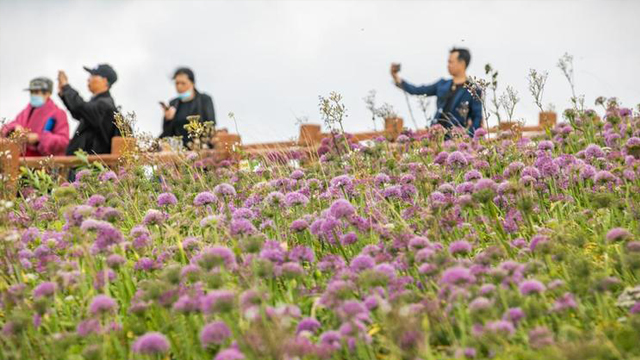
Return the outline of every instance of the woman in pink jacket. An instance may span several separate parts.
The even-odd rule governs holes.
[[[4,126],[1,130],[1,136],[8,137],[13,131],[22,131],[27,133],[27,144],[25,156],[35,156],[64,155],[67,146],[69,142],[69,128],[66,113],[54,104],[50,97],[52,92],[53,82],[47,78],[41,77],[32,80],[26,90],[30,91],[30,104],[22,111],[18,115],[15,120]]]

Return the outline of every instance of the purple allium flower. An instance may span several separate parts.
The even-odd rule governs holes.
[[[220,266],[224,266],[228,269],[232,269],[236,264],[235,255],[232,250],[226,247],[220,246],[212,246],[204,249],[195,259],[198,264],[204,268],[208,270]]]
[[[234,348],[228,348],[226,349],[220,350],[214,358],[213,360],[241,360],[245,359],[245,356],[238,350]]]
[[[445,151],[442,151],[436,155],[433,161],[434,163],[439,164],[444,164],[446,161],[449,155],[449,153]]]
[[[469,284],[475,282],[475,278],[469,269],[460,266],[457,266],[446,269],[441,276],[440,282],[444,284],[452,285]]]
[[[532,178],[536,179],[540,178],[541,175],[539,170],[537,168],[530,166],[526,166],[528,167],[524,167],[521,172],[521,177],[528,176],[532,177]]]
[[[493,304],[490,300],[484,297],[481,296],[476,298],[469,303],[469,310],[472,312],[476,312],[485,310],[491,308]]]
[[[304,205],[308,204],[309,200],[307,196],[306,196],[300,192],[290,192],[285,195],[285,206],[290,207],[298,205]]]
[[[628,240],[632,238],[633,236],[629,231],[623,228],[614,228],[609,231],[606,235],[606,240],[609,242],[620,242]]]
[[[525,166],[523,162],[517,161],[513,161],[515,162],[510,163],[507,168],[503,171],[503,177],[508,178],[515,175],[518,175],[520,172]]]
[[[144,217],[143,222],[144,225],[160,225],[166,220],[167,216],[167,214],[166,214],[161,211],[153,209],[149,209]]]
[[[545,151],[549,150],[553,150],[554,148],[555,147],[553,142],[548,140],[542,140],[538,145],[538,150],[542,150]]]
[[[84,177],[88,177],[91,175],[91,171],[87,169],[82,169],[76,173],[75,180],[76,183],[80,182]]]
[[[193,202],[194,206],[201,206],[209,204],[214,202],[218,199],[216,197],[213,193],[206,191],[205,191],[196,195]]]
[[[208,294],[201,298],[201,310],[205,313],[209,314],[214,313],[220,313],[227,312],[232,309],[235,299],[235,293],[231,291],[227,290],[215,290],[208,293]]]
[[[449,247],[449,252],[453,255],[455,255],[459,253],[462,254],[466,254],[471,252],[472,248],[471,244],[468,242],[464,240],[459,240],[451,243]]]
[[[305,261],[311,263],[315,259],[315,255],[312,248],[303,245],[299,245],[294,247],[289,254],[289,259],[294,261],[301,262]]]
[[[294,232],[300,232],[308,228],[309,225],[307,221],[303,219],[297,219],[292,222],[290,226],[290,230]]]
[[[544,284],[539,281],[534,279],[529,279],[531,280],[525,280],[521,282],[519,286],[519,290],[523,296],[524,295],[535,294],[544,292],[546,289],[544,285]]]
[[[147,257],[143,257],[138,260],[134,266],[135,271],[136,270],[143,271],[147,271],[155,269],[157,267],[155,261],[152,259]]]
[[[388,199],[395,198],[401,199],[402,197],[402,187],[399,185],[393,185],[386,187],[383,191],[383,197]]]
[[[299,322],[296,332],[299,334],[301,332],[305,331],[313,333],[315,333],[321,326],[320,322],[314,318],[308,317],[303,319]]]
[[[231,198],[236,197],[237,194],[235,188],[231,185],[227,183],[222,183],[215,186],[213,191],[215,195],[222,197]]]
[[[630,313],[633,314],[640,314],[640,301],[637,301],[630,309]]]
[[[491,179],[483,178],[484,179],[480,179],[475,183],[474,188],[474,192],[482,191],[487,190],[495,191],[497,187],[496,183],[492,180]]]
[[[510,308],[505,312],[503,316],[503,320],[507,320],[515,324],[516,324],[525,317],[525,313],[524,312],[521,308],[517,307],[513,308]]]
[[[341,175],[335,177],[330,181],[330,185],[335,188],[343,188],[348,189],[352,187],[353,185],[353,180],[351,176],[347,175]]]
[[[413,250],[419,250],[424,248],[430,246],[430,242],[426,237],[414,236],[409,242],[409,247]]]
[[[291,172],[293,173],[290,174],[290,178],[297,180],[302,179],[304,176],[305,175],[303,170],[299,169],[297,169]]]
[[[177,301],[173,303],[172,308],[174,311],[182,313],[192,313],[197,312],[200,308],[200,303],[198,298],[193,297],[189,295],[184,295],[179,297]],[[181,274],[183,277],[185,272],[183,267]]]
[[[341,346],[341,336],[339,332],[335,331],[327,331],[323,333],[322,333],[319,339],[319,340],[322,345],[326,345],[331,347],[331,348],[335,350],[340,348]]]
[[[297,278],[301,277],[304,273],[304,269],[303,268],[299,263],[295,262],[286,262],[281,266],[280,271],[282,275],[286,278]]]
[[[186,237],[182,242],[182,248],[186,250],[193,250],[198,249],[199,245],[199,241],[198,238],[194,237]]]
[[[472,180],[477,180],[482,178],[482,174],[477,170],[474,169],[469,171],[464,174],[464,180],[467,182],[474,181]]]
[[[626,246],[626,250],[629,252],[636,253],[640,253],[640,241],[629,241]]]
[[[553,306],[552,309],[553,311],[560,312],[569,309],[574,309],[578,306],[576,301],[574,295],[568,292],[566,293],[565,293],[555,301]]]
[[[479,290],[479,294],[483,295],[488,295],[494,292],[496,288],[496,286],[492,284],[485,284],[481,286]]]
[[[48,297],[53,295],[55,291],[56,288],[55,283],[51,282],[44,282],[40,284],[33,290],[33,297],[36,299],[43,297]]]
[[[86,202],[87,205],[95,207],[100,205],[104,203],[106,199],[105,198],[105,197],[99,194],[95,194],[91,196]]]
[[[100,314],[112,312],[117,310],[117,302],[112,298],[106,295],[101,294],[94,297],[91,303],[89,310],[91,314],[95,316]]]
[[[515,329],[512,323],[508,321],[502,320],[496,320],[486,324],[485,329],[493,333],[507,336],[511,336],[515,333]]]
[[[533,236],[533,237],[530,242],[529,247],[530,251],[535,251],[537,247],[541,245],[549,242],[549,238],[546,236],[538,234],[538,235]]]
[[[99,175],[98,179],[103,182],[110,181],[115,181],[118,179],[116,174],[112,171],[108,171]]]
[[[446,164],[451,167],[460,167],[460,168],[464,167],[468,165],[468,161],[463,153],[459,151],[452,151],[454,152],[450,153],[448,157],[447,156]]]
[[[76,332],[79,336],[84,337],[88,336],[92,334],[99,334],[101,330],[100,321],[97,319],[88,319],[78,323],[76,327]]]
[[[94,242],[94,249],[98,251],[102,251],[108,248],[113,245],[120,243],[124,240],[122,233],[110,223],[103,221],[96,220],[88,219],[82,222],[81,229],[85,231],[90,230],[94,230],[98,233]]]
[[[345,262],[342,258],[335,255],[325,255],[318,264],[318,269],[322,271],[336,271],[341,269],[345,267]]]
[[[593,181],[597,184],[606,183],[612,183],[617,181],[617,177],[610,172],[606,170],[601,170],[596,173],[593,177]]]
[[[380,186],[385,184],[391,182],[391,181],[390,177],[386,174],[382,173],[380,173],[375,176],[373,181],[376,186]]]
[[[168,339],[162,334],[158,332],[149,332],[139,337],[133,344],[132,347],[132,351],[136,353],[152,355],[165,353],[169,351],[170,345]]]
[[[331,205],[329,211],[333,217],[338,219],[351,216],[351,215],[355,214],[355,209],[351,203],[344,199],[338,199]]]
[[[157,202],[158,206],[176,205],[178,201],[176,197],[173,193],[167,192],[166,193],[162,193],[158,195]]]
[[[199,339],[201,344],[204,349],[212,345],[221,345],[225,340],[231,336],[231,331],[227,325],[222,321],[218,321],[207,324],[203,327],[200,333]]]
[[[277,206],[284,205],[285,203],[285,199],[286,199],[285,195],[278,191],[273,191],[266,196],[264,200],[265,203],[273,206]]]
[[[483,128],[479,128],[474,131],[474,139],[479,139],[487,135],[488,133],[489,132],[485,129]]]
[[[554,336],[552,332],[547,328],[543,326],[538,326],[533,329],[529,331],[528,335],[529,345],[534,349],[539,349],[548,346],[554,345]]]
[[[340,242],[343,246],[347,246],[353,244],[357,242],[358,238],[355,232],[350,232],[341,236],[340,237]]]
[[[246,235],[254,233],[257,231],[254,225],[248,220],[241,218],[239,219],[232,219],[230,226],[230,231],[233,236],[242,235]]]
[[[601,158],[605,157],[605,154],[603,150],[598,145],[594,144],[590,144],[585,148],[584,153],[587,158]]]
[[[352,259],[350,264],[350,268],[354,271],[359,272],[372,268],[375,264],[374,260],[371,256],[362,254],[364,255],[359,255]]]

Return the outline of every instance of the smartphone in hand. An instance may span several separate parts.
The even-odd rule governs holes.
[[[165,103],[163,101],[159,101],[159,103],[165,112],[166,111],[169,109],[169,106]]]

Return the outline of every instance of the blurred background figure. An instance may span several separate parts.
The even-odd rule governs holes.
[[[0,133],[3,137],[7,137],[14,132],[26,133],[26,147],[25,156],[37,156],[64,155],[65,151],[69,142],[69,128],[66,113],[55,104],[51,98],[53,83],[49,78],[43,77],[39,77],[30,81],[29,86],[25,91],[30,91],[30,103],[17,116],[14,120],[3,127]]]
[[[114,100],[110,93],[110,88],[117,80],[117,74],[111,66],[106,64],[101,64],[92,69],[85,67],[83,68],[90,73],[88,80],[88,89],[93,95],[89,101],[85,101],[68,83],[68,79],[65,71],[59,71],[58,78],[59,95],[72,116],[79,121],[78,127],[66,151],[66,155],[72,155],[79,149],[91,154],[111,153],[111,141],[114,136],[119,136],[120,133],[114,122],[114,114],[117,110]]]
[[[215,113],[212,99],[209,95],[199,92],[195,87],[195,76],[192,70],[182,66],[175,71],[173,78],[178,96],[170,101],[168,105],[163,102],[159,102],[164,112],[163,125],[163,130],[160,136],[161,138],[178,136],[182,137],[183,145],[187,147],[190,141],[187,131],[184,126],[188,123],[187,117],[194,115],[200,116],[200,122],[211,121],[215,127],[216,122]]]
[[[391,74],[397,86],[412,95],[418,95],[437,96],[437,110],[434,118],[436,123],[450,130],[453,126],[466,128],[470,136],[473,136],[474,131],[482,126],[483,111],[481,102],[478,98],[480,94],[478,89],[475,97],[468,89],[471,85],[468,81],[466,71],[469,65],[471,58],[470,52],[463,48],[454,48],[450,50],[447,69],[452,78],[447,80],[441,79],[434,83],[429,85],[415,86],[404,80],[399,76],[400,64],[391,64]]]

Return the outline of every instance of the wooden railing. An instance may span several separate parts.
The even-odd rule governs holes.
[[[240,136],[236,134],[230,134],[224,129],[218,131],[214,139],[215,150],[201,150],[199,154],[219,160],[230,159],[234,154],[241,152],[249,156],[259,156],[274,152],[300,151],[307,152],[313,152],[317,150],[323,138],[331,135],[322,131],[321,126],[316,124],[301,124],[299,132],[298,140],[242,145]],[[58,168],[67,169],[84,164],[85,160],[75,156],[21,157],[19,146],[15,143],[6,139],[0,139],[0,169],[4,178],[0,183],[5,185],[12,189],[16,188],[20,165],[30,168],[40,168],[52,166]],[[133,146],[134,139],[117,137],[112,140],[111,154],[87,155],[87,159],[90,163],[98,162],[110,167],[117,167],[121,161],[128,147]],[[496,133],[500,130],[516,130],[527,136],[538,134],[543,132],[545,128],[552,127],[556,122],[556,113],[540,113],[538,126],[511,127],[515,124],[503,123],[500,129],[494,127],[489,129],[489,133]],[[403,131],[403,120],[399,118],[385,120],[385,129],[379,132],[373,131],[353,134],[354,140],[361,141],[372,139],[382,136],[394,141]],[[182,159],[182,155],[176,152],[162,151],[142,154],[138,161],[152,163],[174,163]],[[423,133],[427,130],[419,130],[418,133]]]

